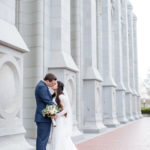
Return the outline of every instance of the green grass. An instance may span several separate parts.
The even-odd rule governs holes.
[[[142,115],[143,114],[150,114],[150,108],[141,108]]]

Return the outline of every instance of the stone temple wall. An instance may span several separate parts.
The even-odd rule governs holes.
[[[137,38],[136,23],[137,19],[132,9],[132,5],[126,0],[6,0],[1,0],[0,3],[0,90],[0,146],[4,149],[9,149],[5,143],[9,143],[17,150],[15,143],[11,143],[12,139],[22,139],[20,143],[25,145],[25,149],[33,149],[25,142],[24,135],[28,138],[36,138],[36,126],[34,122],[35,104],[34,89],[38,81],[42,79],[47,72],[55,73],[59,80],[63,81],[67,90],[72,108],[74,123],[74,131],[73,138],[79,138],[85,133],[97,133],[101,132],[108,127],[115,127],[133,120],[141,118],[140,103],[140,99],[138,82]]]

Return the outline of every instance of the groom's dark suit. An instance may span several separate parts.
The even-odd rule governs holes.
[[[47,117],[43,117],[42,115],[42,111],[46,106],[47,104],[51,105],[55,104],[52,101],[52,97],[47,86],[44,81],[40,81],[37,85],[35,89],[35,94],[36,102],[37,106],[35,116],[35,121],[37,125],[37,137],[36,146],[36,150],[46,150],[46,147],[50,133],[51,119]]]

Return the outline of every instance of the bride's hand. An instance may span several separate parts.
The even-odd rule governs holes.
[[[54,119],[56,118],[56,115],[54,116],[49,117],[52,119]]]

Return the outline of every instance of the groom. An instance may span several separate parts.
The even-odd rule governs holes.
[[[36,106],[35,120],[37,127],[37,133],[36,146],[36,150],[46,150],[46,146],[49,138],[50,132],[51,123],[51,119],[47,117],[43,117],[42,115],[42,111],[46,106],[47,104],[52,105],[54,104],[52,100],[52,97],[49,91],[48,87],[51,87],[55,85],[57,81],[57,77],[53,74],[49,73],[44,78],[44,80],[41,80],[37,85],[35,89],[35,94],[36,102],[37,108]]]

